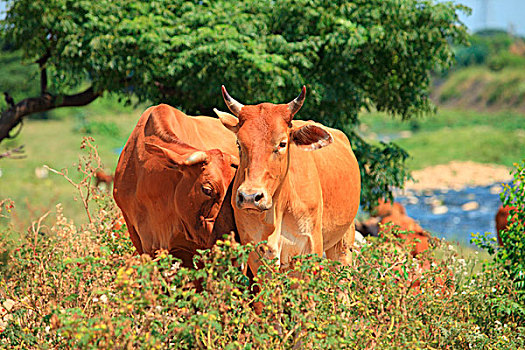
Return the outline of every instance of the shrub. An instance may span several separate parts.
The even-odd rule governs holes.
[[[396,248],[396,238],[384,236],[363,247],[356,255],[352,266],[341,268],[334,262],[312,256],[296,257],[289,272],[279,272],[266,260],[256,280],[262,291],[256,296],[252,293],[239,265],[246,263],[247,255],[254,247],[240,245],[228,236],[198,259],[204,267],[199,270],[183,268],[176,259],[161,251],[156,257],[134,256],[128,239],[109,228],[113,218],[102,210],[91,227],[78,227],[62,216],[59,205],[55,222],[49,230],[40,230],[38,235],[26,234],[18,243],[11,243],[8,268],[0,283],[0,301],[13,301],[15,306],[9,311],[10,317],[0,335],[0,346],[15,348],[63,347],[68,348],[192,348],[307,348],[447,348],[499,348],[504,345],[513,348],[525,347],[523,323],[516,315],[516,294],[505,270],[497,268],[471,275],[472,263],[459,257],[453,247],[442,247],[443,260],[436,260],[431,252],[427,253],[428,271],[421,271],[420,262],[412,259],[407,251]],[[254,300],[265,304],[262,315],[256,315],[250,305]],[[196,279],[201,280],[202,292],[198,293],[191,287]]]
[[[473,241],[479,246],[487,250],[490,254],[494,254],[494,259],[490,267],[496,266],[504,268],[509,274],[514,283],[521,301],[525,303],[525,242],[524,244],[525,231],[525,159],[521,164],[515,163],[515,170],[513,171],[514,179],[510,184],[504,184],[504,189],[501,195],[501,199],[504,206],[510,206],[515,208],[510,211],[509,220],[509,224],[506,229],[499,233],[503,244],[503,247],[496,247],[495,242],[495,238],[490,239],[487,234],[483,235],[475,235]]]
[[[40,219],[16,240],[0,234],[0,244],[7,259],[0,282],[0,347],[19,349],[46,348],[74,348],[99,349],[132,348],[222,349],[297,348],[333,349],[348,348],[483,348],[490,349],[525,347],[524,310],[507,270],[498,265],[473,274],[474,261],[462,258],[451,245],[437,239],[431,250],[415,260],[393,235],[383,235],[355,251],[352,265],[347,267],[315,256],[300,256],[293,259],[290,271],[278,271],[273,263],[264,259],[255,281],[261,291],[254,295],[241,268],[256,246],[239,244],[230,236],[226,236],[211,249],[202,251],[195,261],[201,268],[197,270],[185,268],[165,251],[159,251],[155,257],[135,256],[130,240],[114,224],[120,215],[111,196],[90,186],[89,176],[97,165],[95,149],[87,138],[82,147],[89,154],[78,163],[84,180],[72,184],[78,189],[90,223],[79,227],[63,216],[60,204],[56,209],[55,221]],[[259,301],[264,307],[261,315],[256,315],[250,305]],[[194,283],[200,284],[202,292],[195,292]]]
[[[509,67],[525,67],[525,57],[507,52],[502,52],[489,58],[487,64],[491,70],[498,71],[504,68]]]

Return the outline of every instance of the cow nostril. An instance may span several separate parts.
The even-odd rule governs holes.
[[[265,197],[264,196],[262,193],[258,193],[258,195],[257,193],[254,199],[256,203],[257,202],[258,202]]]
[[[240,193],[239,191],[238,196],[238,201],[239,203],[243,203],[245,198],[244,197],[244,196],[241,191]]]

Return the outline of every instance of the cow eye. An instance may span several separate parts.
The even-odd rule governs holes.
[[[281,141],[279,144],[279,148],[285,148],[287,144],[287,142],[285,141]]]
[[[207,196],[211,197],[211,196],[213,193],[213,189],[211,187],[203,185],[201,188],[202,192]]]

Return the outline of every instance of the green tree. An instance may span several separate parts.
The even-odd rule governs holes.
[[[7,15],[0,25],[5,38],[14,48],[22,50],[25,61],[38,64],[41,75],[41,95],[23,100],[15,107],[4,110],[0,118],[0,140],[6,138],[11,130],[28,114],[59,107],[88,104],[105,92],[120,94],[127,102],[134,96],[140,101],[167,102],[191,114],[211,114],[212,107],[223,106],[219,85],[224,84],[236,99],[246,104],[266,101],[284,103],[295,97],[303,84],[308,88],[307,100],[298,117],[315,120],[345,130],[350,138],[362,168],[363,196],[367,203],[388,191],[389,186],[401,186],[407,176],[402,164],[408,155],[394,144],[370,145],[354,131],[360,110],[373,108],[406,118],[433,111],[428,89],[431,71],[447,68],[453,60],[451,45],[466,42],[466,29],[458,20],[457,11],[466,9],[450,2],[437,4],[434,0],[285,0],[207,1],[155,0],[146,2],[127,0],[80,1],[76,0],[9,0]]]

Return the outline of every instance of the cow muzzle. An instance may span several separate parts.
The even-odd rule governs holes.
[[[265,190],[259,189],[246,189],[241,186],[237,191],[236,200],[236,205],[238,209],[245,210],[250,210],[265,211],[270,209],[272,205],[271,199],[268,195]]]

